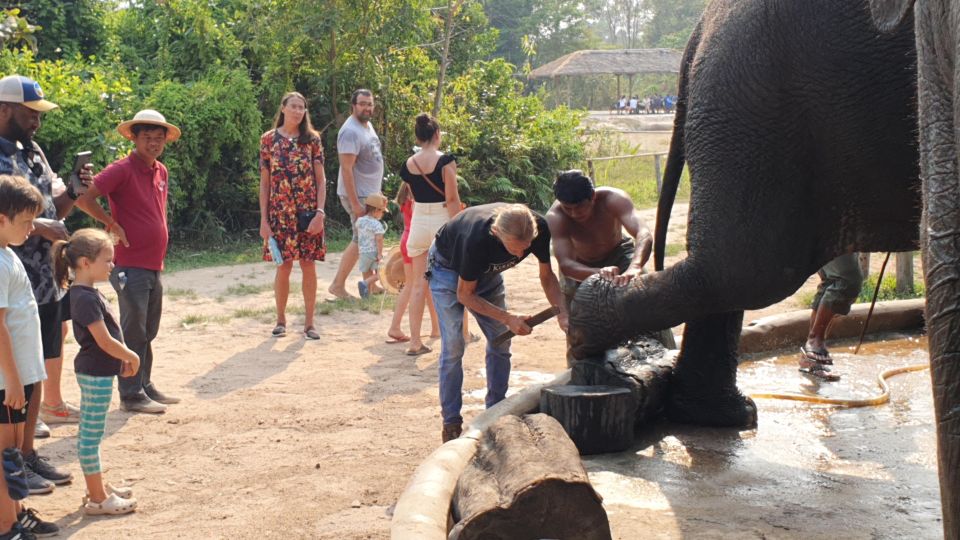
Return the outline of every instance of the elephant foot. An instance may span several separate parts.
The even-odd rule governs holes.
[[[730,427],[746,430],[755,428],[757,424],[757,407],[752,399],[741,394],[737,391],[735,393],[706,398],[672,394],[667,402],[665,413],[667,418],[673,422],[703,426],[716,427]]]

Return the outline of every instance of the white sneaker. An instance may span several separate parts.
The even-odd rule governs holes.
[[[38,418],[35,428],[35,438],[38,439],[49,438],[51,435],[51,431],[49,427],[42,419]]]
[[[38,418],[48,424],[79,423],[80,417],[80,411],[78,407],[62,401],[58,407],[51,407],[42,402]]]

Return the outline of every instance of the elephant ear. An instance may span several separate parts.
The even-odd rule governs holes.
[[[878,29],[883,32],[890,32],[897,28],[907,16],[914,4],[914,0],[869,0],[870,11],[874,22]]]

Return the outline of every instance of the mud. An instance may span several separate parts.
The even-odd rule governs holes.
[[[929,371],[921,371],[891,378],[891,403],[876,408],[846,409],[775,400],[758,400],[759,424],[756,430],[741,432],[660,423],[628,452],[583,459],[593,484],[604,498],[615,539],[654,538],[940,538],[942,534]],[[798,373],[793,351],[740,364],[739,385],[745,393],[790,391],[822,396],[865,398],[879,393],[875,378],[883,369],[927,362],[925,338],[890,336],[886,340],[865,344],[857,357],[852,355],[852,342],[833,346],[834,370],[843,376],[839,383],[817,383]]]

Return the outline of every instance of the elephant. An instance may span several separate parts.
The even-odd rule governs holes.
[[[672,420],[704,425],[750,427],[756,424],[756,406],[736,389],[736,351],[744,309],[757,309],[793,294],[808,276],[836,255],[857,251],[906,251],[922,245],[927,297],[926,316],[938,437],[938,455],[945,538],[960,540],[960,231],[960,187],[958,171],[960,69],[956,63],[960,40],[960,0],[896,0],[800,0],[773,2],[762,0],[716,0],[707,7],[683,54],[679,84],[679,98],[657,219],[655,245],[657,271],[663,268],[666,227],[684,162],[690,167],[691,188],[686,259],[668,269],[641,277],[622,289],[594,277],[585,282],[572,303],[568,339],[572,356],[581,359],[596,358],[603,350],[636,334],[686,322],[682,347],[672,378],[665,414]]]

